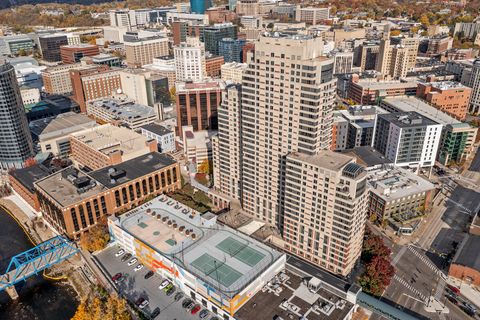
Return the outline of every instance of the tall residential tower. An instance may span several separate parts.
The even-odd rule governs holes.
[[[0,127],[2,128],[0,142],[0,167],[3,171],[14,167],[19,168],[23,167],[25,161],[29,158],[33,157],[33,145],[22,100],[17,80],[14,67],[4,60],[0,60]]]

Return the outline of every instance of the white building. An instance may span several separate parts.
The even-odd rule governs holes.
[[[306,23],[314,25],[318,24],[320,21],[329,19],[329,15],[330,9],[329,7],[325,8],[302,8],[299,6],[297,6],[296,13],[296,21],[306,22]]]
[[[159,152],[164,153],[168,152],[172,152],[176,150],[175,141],[175,135],[173,131],[168,129],[163,126],[158,124],[153,123],[151,124],[145,125],[141,127],[141,134],[150,139],[154,139],[158,142]]]
[[[110,22],[110,26],[115,27],[127,27],[130,31],[132,27],[136,26],[135,14],[134,16],[130,15],[128,10],[112,10],[109,12]]]
[[[40,91],[38,88],[34,88],[22,87],[20,90],[21,95],[24,105],[28,105],[40,102]]]
[[[194,166],[197,171],[202,163],[205,161],[212,161],[213,158],[212,153],[212,145],[211,138],[215,133],[215,132],[204,130],[194,132],[192,126],[182,126],[182,139],[184,152],[187,162]]]
[[[225,64],[221,66],[221,79],[225,81],[232,81],[232,82],[241,84],[243,75],[245,72],[249,64],[245,63],[231,62],[229,63],[225,63]]]
[[[435,163],[442,132],[442,125],[416,112],[394,112],[396,113],[382,114],[377,116],[374,132],[374,138],[372,146],[395,164],[399,166],[409,167],[413,169],[423,167],[432,167]]]
[[[184,82],[188,80],[197,81],[203,80],[206,75],[205,49],[204,44],[200,42],[198,38],[193,38],[189,37],[185,43],[181,43],[177,46],[174,47],[174,51],[176,75],[176,80]]]
[[[67,33],[66,35],[67,37],[68,45],[74,45],[81,44],[81,39],[79,34],[71,33]]]
[[[472,89],[470,100],[470,105],[469,109],[470,113],[480,113],[480,59],[478,59],[473,62],[471,75],[469,85]]]
[[[99,120],[116,125],[123,125],[133,130],[139,129],[141,126],[152,123],[160,118],[154,108],[147,106],[134,103],[130,100],[126,99],[122,100],[118,99],[108,99],[102,98],[100,99],[94,100],[87,102],[87,114]]]

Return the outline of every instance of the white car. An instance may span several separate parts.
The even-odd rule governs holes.
[[[134,269],[135,273],[136,272],[142,269],[143,268],[143,264],[138,264]]]
[[[149,306],[149,302],[148,300],[144,300],[139,306],[140,309],[142,309],[146,307],[148,304]]]
[[[170,281],[166,279],[162,281],[159,287],[159,290],[161,290],[165,288],[166,286],[170,284]]]
[[[125,250],[123,249],[121,249],[115,253],[115,257],[119,257],[123,255],[125,252]]]
[[[138,262],[137,258],[135,258],[131,259],[128,263],[128,266],[131,266]]]

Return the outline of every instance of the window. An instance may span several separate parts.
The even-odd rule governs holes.
[[[127,204],[128,202],[128,197],[127,192],[125,187],[123,187],[122,190],[122,196],[123,204]]]
[[[135,198],[134,190],[133,189],[133,185],[129,185],[129,191],[130,201],[133,201]]]
[[[89,202],[87,202],[86,205],[87,212],[89,220],[89,224],[92,225],[96,224],[95,223],[93,216],[92,208],[91,207],[91,203]]]
[[[77,208],[79,208],[80,217],[82,225],[82,228],[86,228],[87,227],[84,211],[83,205],[81,205]]]
[[[137,198],[141,198],[142,196],[142,194],[140,188],[140,182],[136,182],[135,185],[136,190],[136,194]]]
[[[100,200],[101,202],[102,212],[104,215],[107,214],[107,209],[106,205],[105,198],[104,196],[101,196]]]
[[[148,178],[148,183],[150,192],[153,192],[154,190],[153,182],[153,178],[151,177]]]
[[[100,212],[98,203],[98,199],[94,199],[93,201],[95,214],[97,219],[100,217]]]
[[[159,178],[158,174],[154,176],[155,182],[155,189],[158,190],[160,189],[160,185]]]
[[[121,203],[119,190],[116,190],[114,194],[115,194],[115,196],[116,206],[119,207],[121,206]]]
[[[78,232],[80,230],[79,226],[76,212],[75,208],[71,208],[70,211],[72,218],[73,223],[75,232]]]
[[[148,194],[147,186],[147,182],[146,180],[142,180],[142,184],[143,194],[146,195]]]

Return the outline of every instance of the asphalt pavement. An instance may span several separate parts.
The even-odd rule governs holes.
[[[134,272],[134,268],[138,262],[132,266],[126,265],[130,259],[125,262],[121,262],[121,257],[115,257],[115,253],[120,249],[116,246],[111,246],[96,255],[97,260],[108,274],[110,278],[119,273],[127,275],[126,279],[117,285],[114,285],[120,295],[126,297],[130,302],[134,303],[141,297],[149,300],[149,305],[142,310],[148,317],[155,308],[160,308],[160,315],[155,319],[164,320],[199,320],[199,313],[192,315],[182,307],[182,301],[187,297],[185,296],[177,302],[174,299],[175,294],[180,290],[177,289],[173,295],[167,296],[164,292],[158,288],[163,279],[157,274],[148,279],[143,278],[149,270],[146,266],[141,271]],[[210,313],[206,320],[210,319],[215,316]]]

